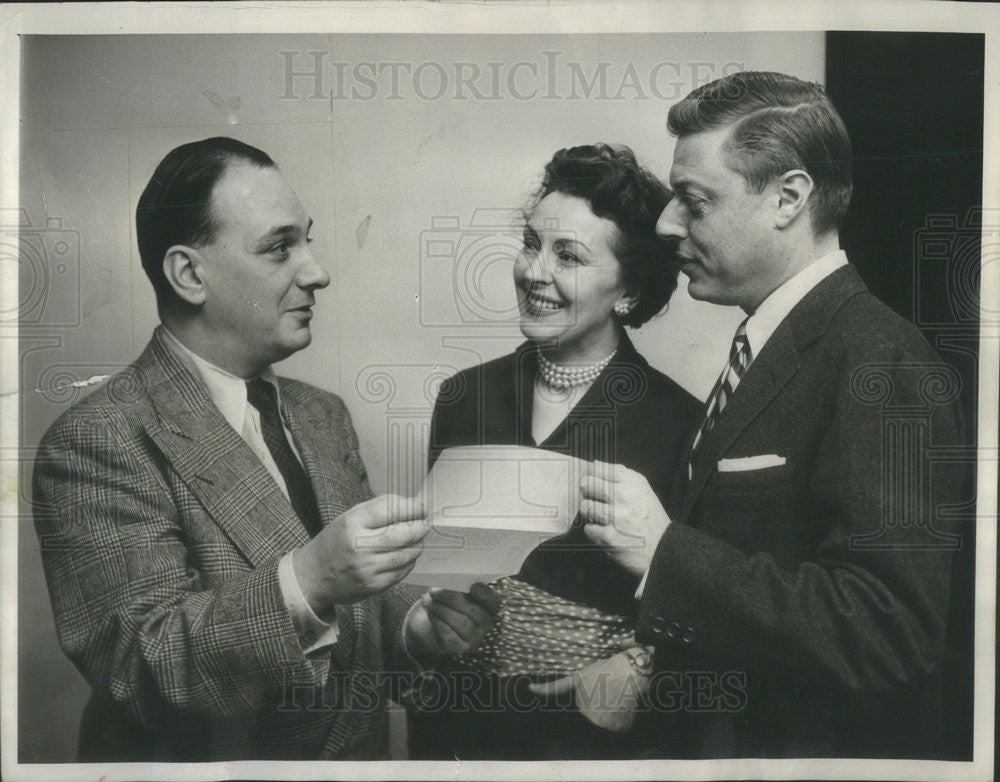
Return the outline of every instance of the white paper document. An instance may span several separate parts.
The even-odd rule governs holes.
[[[424,540],[424,550],[407,582],[466,591],[475,581],[488,582],[498,577],[517,573],[530,552],[542,542],[566,532],[577,514],[581,498],[579,484],[587,462],[542,449],[514,446],[468,446],[443,451],[426,478],[421,493],[432,528]]]

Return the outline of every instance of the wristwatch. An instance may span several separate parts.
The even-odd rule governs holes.
[[[653,648],[644,646],[634,646],[624,650],[631,666],[639,673],[644,676],[648,676],[652,674],[653,670],[653,658],[652,656]]]

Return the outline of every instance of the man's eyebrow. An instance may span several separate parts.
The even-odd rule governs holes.
[[[691,198],[716,198],[716,193],[712,188],[705,184],[696,180],[684,178],[670,184],[670,188],[674,197]]]
[[[299,235],[301,228],[296,224],[275,225],[256,242],[258,247],[266,248],[272,241],[279,238]],[[308,234],[313,224],[313,220],[310,217],[306,230],[306,234]]]

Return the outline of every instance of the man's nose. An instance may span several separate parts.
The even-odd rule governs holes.
[[[687,237],[687,229],[680,213],[680,209],[678,200],[675,196],[667,205],[662,212],[656,224],[655,230],[657,235],[662,237],[669,238],[683,239]]]
[[[321,289],[327,287],[330,283],[331,279],[329,274],[325,267],[317,261],[310,249],[307,247],[303,250],[304,255],[298,277],[298,283],[300,287],[311,289]]]

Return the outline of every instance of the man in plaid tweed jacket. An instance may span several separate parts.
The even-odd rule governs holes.
[[[275,376],[269,365],[308,345],[313,293],[330,282],[308,249],[309,218],[267,155],[232,139],[214,138],[181,146],[163,159],[138,203],[137,234],[144,268],[155,286],[162,323],[138,361],[60,417],[42,440],[35,469],[36,524],[61,646],[94,689],[80,726],[80,760],[360,759],[386,756],[388,744],[386,700],[393,675],[424,661],[473,646],[489,628],[496,607],[493,594],[479,584],[467,595],[445,591],[423,597],[397,584],[413,567],[425,529],[419,504],[399,498],[372,498],[350,417],[340,398],[303,383]],[[261,434],[265,417],[248,402],[246,381],[256,378],[274,387],[285,436],[313,491],[318,520],[295,511],[294,482]],[[377,536],[378,547],[361,542]]]

